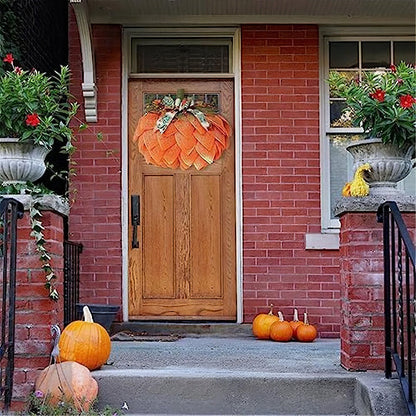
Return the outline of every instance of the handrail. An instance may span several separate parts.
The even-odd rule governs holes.
[[[413,385],[415,353],[414,319],[416,302],[415,297],[416,274],[415,263],[416,251],[409,232],[403,220],[402,216],[396,203],[392,201],[387,201],[378,207],[377,216],[377,221],[383,223],[384,282],[385,347],[385,378],[392,378],[392,361],[394,362],[400,381],[410,415],[415,416],[414,389]]]
[[[14,362],[15,342],[15,313],[16,291],[16,272],[17,250],[17,220],[23,217],[24,211],[23,205],[18,201],[12,198],[0,198],[0,207],[1,237],[0,241],[2,262],[0,264],[2,267],[2,315],[0,339],[0,391],[3,396],[4,402],[4,408],[6,412],[11,404],[13,388]],[[7,360],[4,377],[3,376],[3,361]]]

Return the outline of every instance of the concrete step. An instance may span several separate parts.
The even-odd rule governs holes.
[[[367,415],[371,414],[368,404],[368,397],[356,393],[361,387],[354,378],[300,376],[294,375],[275,376],[245,373],[220,374],[207,372],[200,373],[196,371],[186,372],[175,372],[140,370],[114,370],[99,377],[100,399],[112,405],[119,405],[121,396],[125,400],[133,414],[196,415],[257,415],[261,414],[286,415]]]
[[[339,340],[318,340],[310,344],[296,343],[275,343],[271,341],[259,341],[250,336],[225,338],[204,336],[196,338],[186,337],[173,342],[113,342],[113,348],[108,365],[93,373],[99,384],[99,406],[103,407],[107,404],[119,409],[125,401],[129,408],[125,414],[192,415],[365,415],[405,415],[406,411],[397,380],[385,380],[383,372],[353,373],[345,371],[339,364]]]

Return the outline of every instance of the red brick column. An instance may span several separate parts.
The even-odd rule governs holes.
[[[19,410],[23,408],[28,395],[33,389],[35,380],[39,372],[49,364],[49,359],[52,346],[51,325],[58,324],[63,329],[63,218],[59,213],[52,211],[42,211],[42,224],[45,228],[44,233],[47,247],[52,258],[51,263],[58,278],[56,285],[61,299],[56,302],[48,299],[48,290],[44,287],[45,281],[45,276],[40,263],[33,237],[30,236],[31,230],[29,214],[25,211],[24,217],[18,221],[17,275],[15,329],[15,360],[14,383],[11,410]]]
[[[384,369],[384,275],[383,252],[383,224],[377,223],[376,206],[368,212],[354,211],[346,211],[341,214],[340,252],[341,310],[341,365],[350,370],[356,371]],[[413,230],[415,225],[415,213],[404,213],[403,217],[407,225]]]

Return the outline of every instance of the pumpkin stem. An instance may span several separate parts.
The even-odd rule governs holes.
[[[83,317],[85,322],[89,322],[92,323],[94,322],[92,316],[92,315],[88,307],[89,306],[84,306],[83,309]]]
[[[304,316],[304,323],[305,325],[309,325],[308,318],[307,319],[307,314],[305,311]]]
[[[278,311],[278,316],[280,321],[283,322],[284,321],[284,317],[281,311]]]
[[[273,309],[274,305],[272,304],[270,304],[270,310],[268,314],[269,315],[273,315]]]
[[[293,320],[294,322],[298,322],[299,320],[298,315],[298,311],[295,307],[294,312],[294,316]]]

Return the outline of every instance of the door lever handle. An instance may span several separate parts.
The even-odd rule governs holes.
[[[140,224],[140,196],[138,195],[131,195],[131,224],[133,227],[132,244],[132,248],[137,248],[139,247],[139,243],[137,237],[137,228]]]

